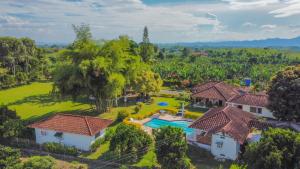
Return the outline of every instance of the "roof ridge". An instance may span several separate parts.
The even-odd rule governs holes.
[[[87,119],[89,117],[85,116],[84,117],[85,121],[87,125],[89,131],[92,136],[92,133],[89,123]]]
[[[230,107],[232,107],[228,105],[222,109],[221,112],[223,112],[223,113],[227,119],[228,120],[230,121],[226,124],[226,125],[233,120],[229,117],[228,116],[226,112],[224,111],[226,110]]]
[[[215,86],[213,86],[221,95],[226,101],[227,99],[226,98],[219,89]]]
[[[211,118],[219,114],[219,113],[220,112],[222,111],[217,111],[219,112],[213,114],[214,115],[210,115],[206,117],[201,117],[197,120],[194,122],[197,122],[205,120],[209,118]],[[210,110],[205,113],[205,114],[210,113],[208,112],[214,109],[210,109]],[[216,109],[218,109],[217,107]]]

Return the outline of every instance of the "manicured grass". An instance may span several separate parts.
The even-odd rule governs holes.
[[[40,117],[44,115],[61,112],[69,112],[80,111],[90,109],[90,105],[85,103],[75,102],[70,99],[66,100],[62,100],[58,99],[51,95],[52,87],[52,83],[48,82],[36,82],[31,84],[9,89],[4,90],[0,90],[0,104],[5,104],[9,106],[9,108],[16,110],[18,115],[23,119],[32,119]]]

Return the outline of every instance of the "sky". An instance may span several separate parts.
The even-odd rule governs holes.
[[[147,26],[149,30],[150,41],[156,43],[193,42],[198,42],[240,40],[248,40],[274,38],[292,38],[300,36],[300,0],[0,0],[0,36],[30,37],[38,42],[51,43],[69,43],[74,40],[75,35],[72,29],[72,24],[78,25],[84,23],[90,25],[94,39],[114,39],[121,35],[127,35],[139,43],[142,39],[143,26]]]

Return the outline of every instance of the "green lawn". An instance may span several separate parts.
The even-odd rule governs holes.
[[[0,90],[0,104],[5,104],[9,106],[9,108],[16,110],[18,115],[23,119],[30,119],[39,117],[44,115],[49,114],[60,112],[68,112],[81,111],[85,110],[90,109],[90,105],[85,103],[75,102],[71,100],[61,100],[57,99],[50,94],[52,90],[52,83],[48,82],[36,82],[31,84],[5,90]]]

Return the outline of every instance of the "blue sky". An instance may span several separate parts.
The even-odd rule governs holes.
[[[77,24],[85,23],[90,25],[94,39],[112,39],[125,34],[137,41],[141,41],[143,27],[147,24],[150,34],[150,40],[155,43],[174,42],[211,41],[238,40],[247,40],[273,38],[291,38],[300,36],[300,0],[50,0],[0,0],[0,36],[30,37],[39,42],[51,42],[68,43],[73,41],[75,36],[72,30],[72,24]]]

